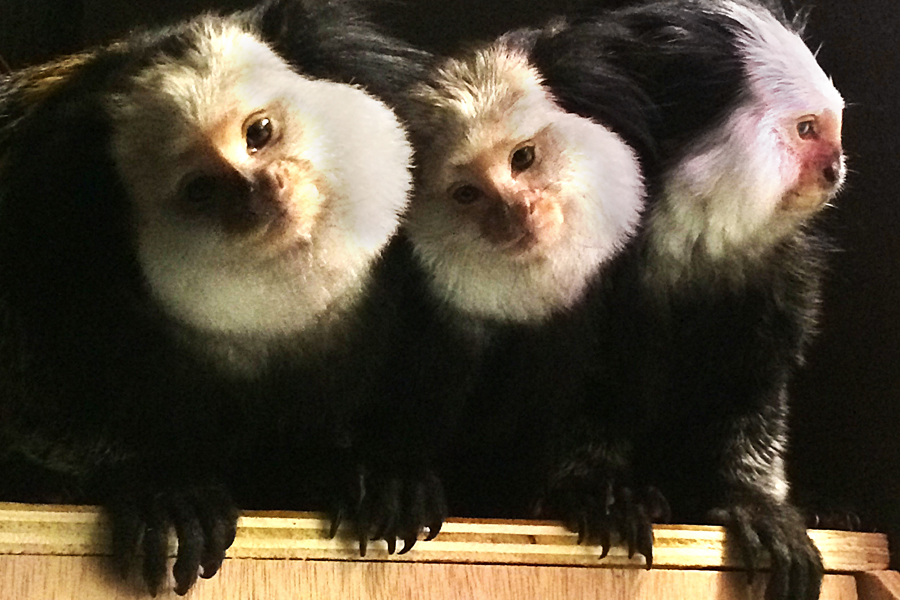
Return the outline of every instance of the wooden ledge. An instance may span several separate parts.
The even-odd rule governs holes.
[[[451,519],[443,527],[437,538],[429,542],[419,542],[405,555],[388,555],[385,542],[371,542],[365,558],[359,557],[358,547],[348,527],[342,527],[335,539],[327,539],[328,522],[315,513],[249,512],[239,518],[237,538],[227,554],[229,558],[248,559],[359,560],[370,561],[591,566],[606,568],[642,568],[645,560],[640,556],[628,558],[626,548],[616,545],[602,561],[599,547],[577,544],[577,536],[554,522]],[[104,515],[95,507],[32,505],[0,503],[0,555],[47,555],[92,556],[109,554],[108,531]],[[740,570],[740,560],[721,527],[666,525],[654,527],[654,568]],[[822,554],[826,571],[839,573],[887,570],[889,558],[887,538],[882,534],[811,530],[810,535]]]
[[[750,587],[722,527],[655,526],[654,569],[645,571],[643,557],[628,558],[626,549],[616,545],[602,561],[597,547],[578,545],[576,536],[554,522],[521,521],[449,520],[435,540],[418,543],[407,555],[388,555],[384,542],[371,542],[366,558],[360,558],[349,528],[342,529],[336,539],[326,539],[327,521],[313,513],[245,513],[238,522],[238,534],[220,573],[210,580],[202,580],[190,591],[189,600],[277,600],[394,600],[401,598],[439,600],[594,600],[607,597],[625,600],[755,600],[763,597],[766,575],[759,575]],[[95,507],[43,506],[0,503],[0,600],[147,600],[136,574],[132,581],[122,582],[109,570],[109,531],[103,514]],[[900,574],[886,570],[889,558],[885,535],[815,530],[809,533],[821,552],[827,570],[820,600],[900,600]],[[161,597],[175,600],[170,584]]]

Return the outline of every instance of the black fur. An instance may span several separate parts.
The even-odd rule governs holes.
[[[220,414],[238,409],[243,398],[171,339],[144,288],[131,245],[130,213],[109,152],[110,123],[101,100],[133,68],[135,55],[120,49],[98,52],[9,130],[0,190],[0,266],[2,323],[3,451],[5,463],[30,464],[58,475],[59,483],[46,489],[50,500],[63,489],[73,502],[100,502],[107,506],[138,503],[132,481],[147,490],[143,498],[197,484],[199,497],[206,491],[206,473],[218,473],[234,427],[220,427]],[[180,550],[180,562],[196,560],[185,568],[196,576],[199,565],[220,562],[225,548],[211,543],[189,560]],[[182,547],[204,545],[204,531],[181,535]],[[236,514],[228,508],[210,518],[233,529]],[[164,572],[147,573],[151,589],[158,587]],[[185,592],[191,578],[179,577],[179,589]]]
[[[310,353],[300,362],[291,351],[275,357],[262,375],[247,378],[222,372],[183,340],[192,333],[166,315],[153,300],[137,262],[130,203],[111,157],[112,122],[103,98],[127,90],[130,78],[162,56],[177,57],[193,45],[191,23],[156,31],[138,33],[120,43],[90,53],[51,86],[41,72],[18,73],[0,82],[0,329],[0,466],[8,476],[0,486],[5,499],[35,501],[58,500],[102,503],[112,516],[116,561],[126,573],[143,544],[143,576],[153,593],[163,584],[168,530],[174,527],[180,544],[174,570],[177,593],[186,593],[199,574],[206,578],[216,573],[235,534],[237,497],[242,506],[333,510],[356,520],[361,551],[370,537],[387,540],[392,551],[398,536],[410,548],[423,526],[436,536],[446,512],[440,483],[427,459],[443,417],[441,379],[399,377],[419,361],[415,348],[440,341],[439,330],[425,342],[416,332],[420,326],[431,327],[429,315],[403,299],[416,284],[404,265],[402,241],[374,269],[363,300],[350,317],[334,350]],[[425,55],[377,34],[345,1],[307,3],[277,0],[230,18],[266,38],[301,74],[363,86],[386,99],[418,72]],[[19,484],[40,475],[41,488]]]
[[[358,0],[331,0],[324,2],[313,0],[266,0],[245,16],[273,47],[302,73],[337,81],[360,85],[392,105],[402,105],[406,89],[421,78],[432,59],[430,55],[385,34],[367,18],[367,6]]]
[[[597,323],[606,281],[620,261],[615,259],[594,275],[583,298],[570,307],[559,307],[545,319],[531,323],[508,319],[474,318],[445,302],[439,306],[446,318],[464,335],[477,358],[477,376],[443,464],[452,515],[497,518],[522,518],[534,515],[535,490],[544,488],[549,447],[579,435],[572,427],[576,412],[585,408],[580,402],[599,357],[607,355],[598,338]],[[603,55],[596,55],[589,79],[578,79],[593,91],[591,111],[580,114],[609,128],[634,147],[641,149],[644,162],[656,161],[656,144],[649,127],[653,107],[650,96],[627,72]],[[583,526],[580,515],[575,521],[548,508],[548,515],[567,518],[584,537],[603,542],[608,552],[610,534],[617,527],[635,532],[627,539],[632,553],[641,552],[652,563],[651,519],[662,520],[668,512],[665,500],[656,489],[638,490],[622,487],[612,491],[621,499],[615,510],[624,504],[625,495],[634,499],[614,519]],[[560,24],[552,24],[547,31],[527,29],[510,32],[494,42],[535,58],[539,50],[546,53],[547,38],[555,35]],[[425,153],[440,147],[442,120],[414,121],[413,137]],[[564,62],[547,60],[534,62],[550,89],[558,79],[556,69]],[[571,110],[565,97],[556,97],[562,107]]]
[[[722,121],[743,91],[743,67],[733,42],[737,23],[716,12],[705,13],[693,10],[701,4],[676,0],[594,16],[582,16],[537,40],[533,55],[535,63],[545,75],[547,84],[567,110],[586,117],[607,117],[611,111],[621,111],[619,98],[604,85],[608,69],[615,68],[643,91],[651,107],[645,114],[654,148],[660,155],[647,156],[647,144],[634,139],[628,139],[645,157],[646,175],[651,178],[670,161],[676,160],[683,146],[695,138],[698,132],[709,129]]]
[[[591,519],[617,519],[618,487],[662,490],[677,522],[722,522],[737,538],[750,570],[756,569],[762,548],[773,558],[768,598],[817,598],[822,575],[822,564],[795,506],[778,498],[766,487],[767,474],[783,459],[787,435],[787,385],[815,331],[824,245],[811,230],[797,232],[756,258],[734,257],[744,277],[730,277],[728,261],[673,285],[653,280],[647,239],[641,235],[604,280],[594,300],[597,359],[587,384],[585,400],[563,412],[548,448],[546,489],[539,503],[548,513],[575,523],[581,531],[592,530]],[[742,25],[719,13],[697,10],[714,4],[678,0],[651,4],[607,14],[578,18],[537,40],[534,55],[555,94],[568,110],[587,116],[606,115],[608,99],[594,83],[596,59],[609,60],[639,82],[656,107],[648,119],[659,154],[644,161],[652,196],[659,193],[663,173],[680,160],[686,144],[720,124],[746,92],[746,74],[733,40]]]

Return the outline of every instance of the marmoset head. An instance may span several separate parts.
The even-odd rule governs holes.
[[[408,231],[420,258],[432,276],[439,296],[458,309],[476,317],[514,321],[543,319],[553,312],[571,307],[580,297],[591,277],[622,247],[637,225],[643,198],[642,178],[635,153],[614,133],[599,123],[564,112],[556,103],[524,52],[500,42],[465,58],[446,62],[428,83],[415,88],[414,95],[422,110],[418,131],[421,137],[420,164],[416,194],[409,214]]]
[[[688,260],[699,240],[708,256],[725,257],[739,253],[763,251],[796,230],[840,191],[845,175],[841,138],[843,100],[799,36],[766,11],[748,4],[729,2],[709,9],[719,11],[729,20],[744,76],[744,88],[734,109],[724,121],[695,140],[666,176],[665,203],[650,220],[657,232],[666,232],[671,252]]]
[[[306,77],[294,70],[253,33],[228,19],[200,18],[166,44],[108,102],[114,120],[113,156],[133,202],[137,256],[154,297],[177,319],[200,330],[231,334],[280,335],[302,330],[363,288],[368,268],[396,229],[411,185],[409,170],[411,151],[402,128],[392,111],[357,87]]]

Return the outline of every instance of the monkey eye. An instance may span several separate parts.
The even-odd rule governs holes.
[[[272,137],[273,131],[273,125],[270,119],[263,117],[251,123],[247,128],[245,138],[246,136],[247,149],[250,154],[254,153],[258,151],[268,144]]]
[[[526,170],[532,165],[535,159],[535,147],[532,145],[521,147],[512,154],[511,161],[511,166],[512,170],[517,172]]]
[[[466,184],[460,186],[453,191],[452,196],[458,203],[466,205],[471,204],[480,199],[483,195],[482,191],[476,186],[470,184]]]
[[[814,118],[809,117],[802,120],[797,124],[797,133],[801,139],[806,140],[814,139],[818,136],[816,129],[816,122]]]

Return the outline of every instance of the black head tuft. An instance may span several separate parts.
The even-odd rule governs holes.
[[[360,85],[390,103],[401,101],[404,91],[423,76],[433,59],[430,55],[383,33],[370,21],[362,3],[354,0],[268,0],[243,16],[275,50],[301,73],[314,77]]]

